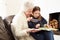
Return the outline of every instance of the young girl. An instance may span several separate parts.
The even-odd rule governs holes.
[[[41,27],[44,27],[44,24],[47,24],[47,21],[41,16],[40,11],[40,7],[36,6],[35,6],[32,11],[33,15],[32,14],[32,18],[28,23],[29,28],[36,28],[37,29]],[[31,33],[30,34],[37,40],[54,40],[52,31],[45,31],[41,30],[43,31],[39,31]]]

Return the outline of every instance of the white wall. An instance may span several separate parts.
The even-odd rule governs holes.
[[[6,15],[6,11],[5,0],[0,0],[0,16],[4,17]]]
[[[49,13],[53,12],[57,12],[60,11],[60,0],[32,0],[34,4],[35,6],[37,6],[35,5],[40,6],[41,10],[41,13],[44,18],[47,19],[48,22],[49,14]],[[24,3],[26,0],[0,0],[0,16],[4,16],[3,17],[10,15],[17,14],[20,10],[20,5]],[[30,0],[30,1],[31,1],[31,0]]]

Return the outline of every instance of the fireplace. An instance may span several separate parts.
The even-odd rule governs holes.
[[[50,25],[53,25],[53,28],[57,28],[60,32],[60,12],[56,12],[54,13],[50,13],[49,16],[49,21]]]

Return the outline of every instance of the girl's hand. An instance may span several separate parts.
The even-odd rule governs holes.
[[[52,26],[47,24],[44,24],[44,27],[48,28],[52,28]]]
[[[40,24],[36,24],[38,25],[35,26],[37,29],[40,28]]]

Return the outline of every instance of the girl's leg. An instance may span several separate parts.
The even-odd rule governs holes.
[[[51,31],[45,31],[44,36],[45,40],[54,40],[53,32]]]

